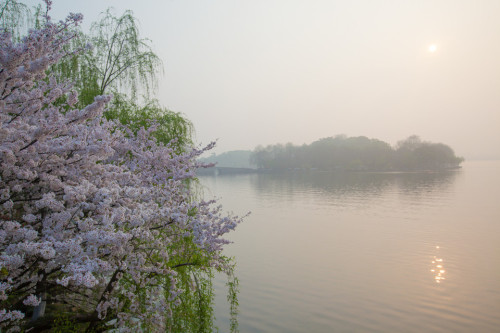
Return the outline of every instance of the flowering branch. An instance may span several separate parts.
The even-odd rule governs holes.
[[[74,323],[87,323],[86,331],[110,329],[110,320],[115,319],[113,326],[121,330],[131,330],[139,322],[144,329],[163,330],[169,313],[184,291],[178,286],[176,269],[186,266],[210,267],[223,270],[228,268],[220,252],[228,242],[222,236],[236,227],[242,219],[224,215],[215,201],[194,201],[186,181],[194,177],[199,164],[194,160],[214,144],[177,154],[174,141],[166,145],[158,143],[153,135],[156,126],[134,132],[103,117],[103,113],[112,96],[97,96],[92,104],[77,110],[78,97],[69,83],[59,83],[56,77],[47,73],[49,68],[70,53],[64,47],[74,36],[70,28],[79,24],[82,15],[72,14],[64,21],[54,25],[46,13],[47,24],[41,29],[33,30],[17,45],[7,31],[0,32],[0,176],[0,329],[22,328],[33,332],[50,329],[56,314],[78,310]],[[25,315],[30,307],[40,313],[31,320],[26,320]]]

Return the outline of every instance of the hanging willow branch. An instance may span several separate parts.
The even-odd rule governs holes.
[[[18,40],[24,29],[28,24],[32,16],[28,6],[15,0],[5,0],[0,2],[0,30],[5,30],[12,34],[15,40]]]
[[[162,69],[161,59],[152,51],[149,39],[141,39],[139,35],[139,29],[131,11],[127,11],[120,17],[114,16],[109,9],[103,15],[100,21],[94,23],[91,28],[90,41],[94,48],[86,57],[89,67],[94,73],[98,73],[98,94],[108,93],[112,90],[116,90],[135,98],[138,92],[149,94],[154,87],[156,89],[157,75]]]

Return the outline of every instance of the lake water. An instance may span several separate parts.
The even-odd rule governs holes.
[[[500,161],[473,161],[465,163],[460,171],[441,173],[389,174],[351,173],[340,174],[320,173],[259,174],[200,178],[208,193],[220,198],[225,210],[241,215],[249,211],[253,213],[228,238],[236,242],[228,247],[226,253],[236,257],[240,288],[239,327],[241,332],[500,332]],[[222,332],[228,331],[228,307],[225,301],[224,279],[217,279],[215,283],[217,292],[216,305],[217,324]]]

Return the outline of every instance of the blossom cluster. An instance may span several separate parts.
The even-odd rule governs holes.
[[[42,302],[49,304],[66,304],[88,314],[86,320],[92,325],[98,320],[109,322],[110,317],[123,330],[138,322],[153,322],[161,327],[162,319],[182,290],[176,287],[176,266],[194,264],[188,255],[183,256],[183,246],[174,246],[181,240],[189,240],[208,258],[203,265],[224,267],[220,254],[227,241],[221,237],[240,223],[240,218],[225,215],[215,201],[195,201],[190,191],[189,182],[199,165],[195,158],[212,147],[192,148],[181,154],[176,153],[173,145],[160,145],[153,137],[154,126],[134,133],[117,123],[105,119],[102,114],[112,96],[97,96],[94,102],[82,109],[75,108],[79,97],[70,84],[48,74],[50,67],[68,54],[64,47],[74,36],[69,28],[79,23],[81,15],[72,14],[64,21],[52,23],[49,18],[43,28],[30,31],[19,44],[14,42],[8,32],[0,31],[0,327],[10,327],[19,324],[27,328],[36,322],[24,320],[27,308],[37,306]]]

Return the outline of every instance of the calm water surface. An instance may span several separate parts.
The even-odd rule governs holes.
[[[240,305],[239,326],[241,332],[500,332],[500,161],[495,161],[465,162],[461,171],[444,173],[402,174],[363,174],[295,173],[275,175],[249,175],[206,177],[201,179],[207,193],[219,197],[226,210],[242,215],[249,211],[253,212],[229,238],[235,242],[227,248],[226,254],[237,257],[237,274],[240,280]],[[228,331],[228,307],[225,303],[225,279],[216,280],[217,296],[217,324],[222,332]]]

